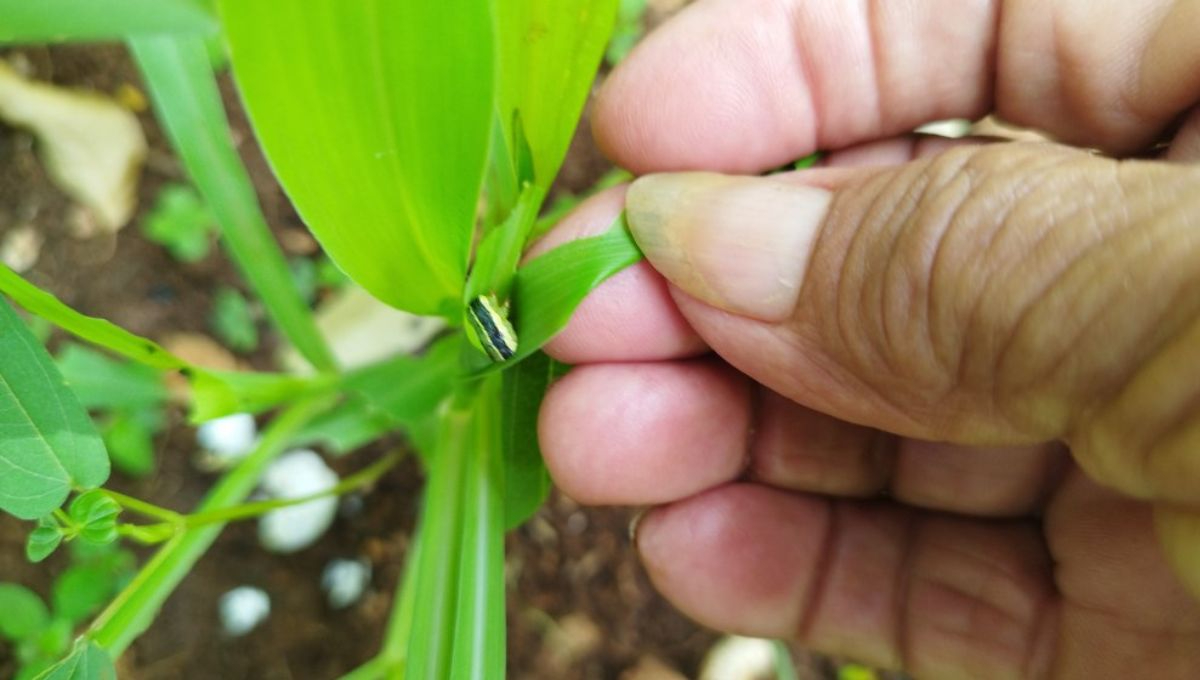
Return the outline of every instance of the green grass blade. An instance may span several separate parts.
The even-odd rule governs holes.
[[[22,519],[37,519],[59,508],[72,489],[93,488],[105,482],[110,470],[107,451],[91,420],[66,384],[54,363],[6,301],[0,298],[0,509]]]
[[[509,145],[517,139],[513,112],[517,110],[533,159],[535,184],[549,188],[561,165],[616,19],[618,0],[595,0],[588,2],[565,2],[561,0],[495,0],[499,41],[500,77],[497,108]],[[509,158],[518,157],[519,149],[510,149]]]
[[[116,659],[142,632],[149,627],[164,602],[217,538],[225,524],[214,524],[192,529],[172,539],[146,563],[128,586],[93,622],[86,635]],[[299,401],[273,420],[253,452],[218,482],[196,509],[196,512],[208,512],[230,507],[243,501],[255,487],[265,468],[283,451],[293,434],[316,414],[328,406],[325,400]]]
[[[415,313],[458,315],[487,152],[493,108],[493,30],[489,0],[444,0],[440,2],[408,2],[313,0],[304,3],[257,0],[223,0],[219,5],[235,76],[257,133],[275,171],[305,221],[341,269],[380,300]]]
[[[199,38],[152,37],[129,40],[146,82],[159,117],[195,184],[217,219],[224,243],[237,266],[262,301],[269,316],[306,359],[319,370],[327,371],[335,369],[333,356],[316,327],[313,316],[293,282],[289,268],[262,215],[252,183],[232,143],[222,103],[204,43]]]
[[[191,0],[0,0],[0,43],[45,43],[50,42],[118,40],[137,35],[184,34],[202,36],[215,34],[219,28],[215,17],[199,3]]]
[[[449,677],[453,680],[485,680],[504,677],[506,653],[504,557],[505,497],[501,440],[501,381],[498,375],[486,379],[475,399],[471,431],[473,440],[463,478],[462,521],[453,651]]]
[[[187,362],[171,354],[152,341],[129,332],[104,319],[86,316],[69,307],[49,293],[33,285],[0,263],[0,290],[26,310],[49,321],[80,338],[146,365],[161,369],[182,369],[188,366]]]

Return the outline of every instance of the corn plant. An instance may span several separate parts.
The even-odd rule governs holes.
[[[623,224],[522,263],[523,251],[543,228],[538,215],[562,160],[614,22],[618,0],[353,0],[0,0],[0,43],[118,40],[127,43],[143,74],[156,114],[219,229],[221,242],[278,329],[315,370],[307,375],[204,370],[107,321],[83,315],[1,267],[0,291],[26,311],[133,364],[187,378],[190,418],[197,423],[235,412],[270,413],[269,424],[252,453],[219,479],[198,508],[165,508],[103,488],[110,471],[104,441],[54,363],[7,303],[0,299],[0,509],[32,522],[28,557],[41,560],[64,541],[104,544],[119,539],[158,546],[129,584],[79,634],[68,657],[39,677],[113,678],[113,661],[152,623],[157,610],[228,523],[307,499],[246,502],[264,468],[289,446],[336,428],[350,447],[402,429],[428,471],[423,509],[379,655],[345,677],[496,678],[505,668],[503,536],[540,506],[550,486],[534,435],[536,412],[546,386],[563,368],[539,352],[593,287],[640,257]],[[406,311],[443,317],[451,329],[419,356],[397,356],[353,371],[339,368],[273,241],[231,141],[209,54],[214,39],[222,42],[259,141],[296,209],[340,270],[379,299]],[[397,459],[389,454],[346,479],[331,494],[372,482]]]

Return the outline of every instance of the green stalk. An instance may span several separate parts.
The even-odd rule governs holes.
[[[501,378],[494,374],[473,385],[465,386],[442,418],[437,447],[432,457],[424,509],[418,536],[412,627],[407,642],[406,677],[433,680],[503,677],[505,665],[504,532],[503,473],[500,448]]]
[[[146,563],[132,581],[96,619],[85,633],[115,659],[142,633],[149,627],[164,602],[217,538],[224,525],[216,524],[186,531],[173,538]],[[327,400],[305,400],[291,406],[273,420],[253,452],[217,483],[197,508],[198,512],[208,512],[233,506],[243,501],[254,488],[266,467],[283,451],[291,437],[309,420],[328,406]]]
[[[311,312],[295,286],[285,258],[273,238],[260,209],[252,183],[232,143],[220,95],[203,41],[194,37],[155,36],[130,38],[129,45],[139,64],[159,118],[193,181],[216,217],[225,244],[236,265],[262,301],[270,317],[304,357],[319,371],[335,371],[335,359],[317,328]]]
[[[412,630],[408,640],[406,677],[415,680],[445,680],[449,675],[453,649],[461,528],[464,491],[463,477],[472,444],[470,406],[455,404],[440,417],[438,437],[426,485],[424,507],[418,530],[419,554],[415,563],[416,593]]]
[[[468,461],[463,479],[462,543],[458,577],[457,613],[455,617],[454,643],[450,677],[456,680],[483,680],[504,677],[506,652],[504,558],[505,502],[501,441],[501,375],[488,377],[475,399],[472,426],[473,443],[467,453]]]
[[[398,463],[404,457],[398,452],[392,452],[378,461],[346,478],[327,490],[295,498],[275,499],[241,504],[206,512],[200,512],[184,515],[108,490],[103,491],[127,509],[142,515],[162,520],[159,524],[147,525],[122,525],[118,528],[121,533],[137,541],[150,544],[162,542],[170,538],[176,533],[214,524],[221,524],[259,517],[271,511],[303,504],[326,497],[339,496],[372,483]]]

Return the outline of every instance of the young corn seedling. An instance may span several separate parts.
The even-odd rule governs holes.
[[[246,502],[265,468],[287,448],[336,432],[348,448],[400,429],[408,434],[428,472],[424,506],[379,655],[345,677],[497,678],[505,672],[504,533],[527,519],[543,500],[550,484],[536,444],[535,416],[546,386],[563,368],[539,352],[591,289],[640,257],[622,222],[599,236],[570,243],[522,264],[523,252],[546,225],[537,222],[552,181],[558,172],[616,18],[617,0],[447,0],[443,2],[222,0],[0,0],[0,42],[125,41],[141,69],[157,115],[219,231],[222,244],[261,303],[268,318],[315,370],[309,375],[204,370],[104,320],[81,315],[6,269],[0,269],[0,291],[21,308],[134,364],[184,376],[190,386],[189,413],[196,423],[235,413],[272,413],[254,449],[219,479],[197,508],[164,508],[105,488],[110,459],[103,439],[45,351],[8,305],[0,306],[0,509],[32,522],[29,557],[42,558],[66,540],[105,544],[121,539],[157,546],[131,582],[78,635],[68,656],[41,677],[113,678],[113,661],[152,623],[158,609],[229,522],[367,486],[400,458],[390,454],[313,497]],[[268,229],[232,142],[213,74],[213,42],[224,48],[259,142],[299,214],[341,271],[381,301],[408,312],[442,317],[451,329],[419,357],[399,355],[352,371],[339,368]]]

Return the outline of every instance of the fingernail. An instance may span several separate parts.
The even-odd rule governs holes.
[[[636,548],[638,540],[638,530],[642,521],[647,511],[646,507],[637,511],[630,521],[628,528],[628,537],[632,545]]]
[[[768,321],[787,319],[796,305],[815,238],[831,201],[830,191],[765,178],[728,176],[709,173],[677,173],[645,176],[632,183],[626,198],[626,214],[634,237],[653,266],[671,282],[694,297],[723,310]]]

